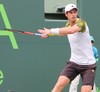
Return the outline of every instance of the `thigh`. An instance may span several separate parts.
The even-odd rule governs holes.
[[[81,74],[82,78],[82,85],[88,85],[92,86],[93,89],[95,75],[95,68],[89,68],[91,69],[87,69]]]
[[[71,82],[79,73],[77,71],[76,67],[75,66],[72,62],[69,61],[60,74],[61,75],[68,77],[70,80]]]

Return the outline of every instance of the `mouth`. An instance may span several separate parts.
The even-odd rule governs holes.
[[[72,19],[75,19],[77,17],[72,17]]]

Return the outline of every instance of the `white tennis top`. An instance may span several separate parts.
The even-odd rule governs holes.
[[[76,24],[76,25],[80,27],[81,31],[80,29],[80,32],[77,32],[73,34],[68,34],[68,37],[71,49],[71,54],[70,61],[74,62],[80,65],[90,65],[96,63],[93,52],[91,42],[89,31],[89,29],[86,23],[86,22],[83,21],[79,19]],[[70,26],[71,25],[67,23],[66,26]]]

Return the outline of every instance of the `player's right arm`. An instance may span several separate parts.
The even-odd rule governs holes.
[[[46,35],[54,35],[63,36],[69,34],[74,34],[76,32],[84,32],[85,31],[84,27],[85,29],[85,22],[83,21],[78,21],[73,25],[71,27],[71,25],[59,28],[54,28],[48,29],[46,28],[38,30],[38,32],[42,33],[42,37],[45,38],[48,36]]]
[[[80,29],[77,25],[75,25],[71,27],[66,27],[56,28],[46,29],[48,28],[44,29],[37,30],[39,31],[37,32],[42,33],[42,37],[45,38],[47,37],[47,35],[53,36],[52,35],[64,36],[68,34],[72,34],[81,30]]]

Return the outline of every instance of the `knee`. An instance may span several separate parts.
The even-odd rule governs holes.
[[[91,92],[92,88],[93,87],[89,85],[85,85],[81,87],[81,92]]]
[[[58,80],[55,86],[57,89],[62,89],[68,84],[70,80],[66,77],[64,76],[60,76],[58,79]]]

